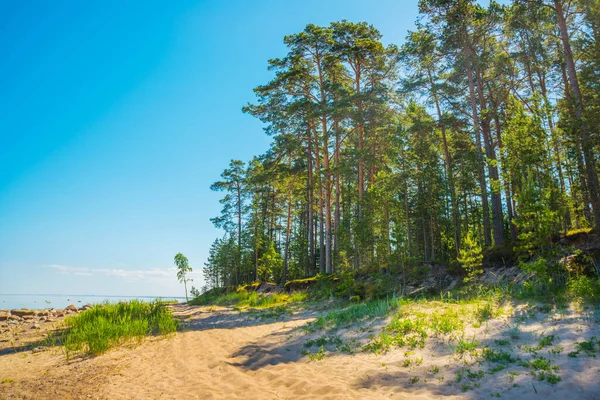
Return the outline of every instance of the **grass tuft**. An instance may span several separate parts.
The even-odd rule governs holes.
[[[165,304],[159,301],[147,302],[133,300],[128,302],[106,303],[96,306],[75,316],[66,319],[65,324],[67,328],[63,342],[67,358],[74,354],[80,353],[94,355],[102,354],[112,347],[126,341],[139,340],[148,335],[160,335],[175,332],[178,324]]]

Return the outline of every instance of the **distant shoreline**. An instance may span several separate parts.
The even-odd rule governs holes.
[[[67,296],[78,297],[99,297],[122,298],[158,298],[181,299],[185,299],[185,296],[164,296],[142,295],[113,295],[81,294],[41,294],[19,293],[0,293],[0,296],[59,296],[63,297]]]
[[[52,308],[63,308],[71,304],[79,305],[92,304],[100,304],[106,302],[112,303],[125,301],[125,302],[137,299],[140,301],[149,302],[159,299],[163,301],[184,302],[186,297],[172,296],[129,296],[107,295],[89,294],[91,295],[71,294],[13,294],[0,294],[0,309],[6,310],[17,309],[27,309],[36,310]]]

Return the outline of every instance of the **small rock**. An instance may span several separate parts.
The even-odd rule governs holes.
[[[54,311],[53,309],[53,314],[57,316],[64,316],[64,310],[60,309],[55,309]]]
[[[20,317],[28,315],[28,316],[32,316],[36,314],[36,312],[35,310],[25,309],[14,309],[10,311],[12,315],[15,315]]]
[[[68,306],[65,309],[65,311],[68,311],[77,312],[78,309],[77,308],[75,305],[72,304]]]
[[[89,309],[92,309],[93,307],[92,305],[88,304],[87,304],[80,308],[80,311],[85,311]]]
[[[44,351],[48,349],[48,347],[44,346],[39,346],[32,349],[33,354],[34,353],[38,353]]]
[[[7,310],[0,310],[0,321],[4,320],[8,320],[11,315],[11,312]]]
[[[20,320],[20,317],[19,317],[15,315],[10,315],[8,318],[9,320],[16,321]]]
[[[33,315],[25,315],[21,317],[24,320],[33,320],[37,318]]]
[[[47,310],[40,310],[39,312],[38,310],[37,316],[45,316],[49,315],[49,311]]]
[[[38,324],[33,324],[30,329],[41,329],[41,326]]]

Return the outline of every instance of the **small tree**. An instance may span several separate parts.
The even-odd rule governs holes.
[[[195,298],[199,297],[201,295],[200,291],[193,286],[192,287],[190,291],[190,294]]]
[[[557,212],[552,210],[551,204],[551,191],[540,187],[539,183],[533,178],[533,174],[529,169],[523,181],[521,192],[516,194],[517,206],[517,215],[514,222],[518,229],[518,240],[516,248],[517,252],[530,258],[534,257],[534,255],[545,254],[552,250],[553,242],[552,237],[557,233],[560,226],[558,222]]]
[[[275,250],[274,243],[271,241],[267,250],[261,257],[259,261],[258,276],[261,281],[265,282],[271,280],[278,281],[281,275],[283,264],[283,260],[279,253]]]
[[[187,282],[192,280],[186,276],[187,273],[192,272],[192,268],[189,265],[188,259],[181,253],[178,253],[174,258],[174,262],[177,269],[177,277],[179,281],[184,283],[185,292],[186,296],[186,301],[188,301]]]
[[[460,258],[457,259],[467,272],[467,277],[464,281],[469,281],[482,273],[483,273],[482,264],[483,259],[481,246],[476,241],[471,238],[470,234],[467,235],[463,242],[463,247],[460,251]]]

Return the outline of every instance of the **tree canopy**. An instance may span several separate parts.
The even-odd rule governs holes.
[[[417,262],[467,264],[469,271],[476,271],[482,249],[509,246],[526,253],[558,233],[586,227],[600,228],[600,199],[598,181],[600,86],[600,8],[593,0],[515,0],[507,7],[492,1],[487,8],[472,0],[420,0],[418,23],[401,47],[383,44],[381,34],[372,24],[341,21],[325,26],[307,25],[302,32],[284,37],[287,55],[267,61],[274,78],[255,89],[256,101],[243,107],[243,111],[260,119],[273,140],[270,149],[246,163],[235,159],[211,188],[223,192],[223,212],[212,220],[225,234],[213,243],[204,271],[208,287],[232,285],[259,280],[281,281],[344,270],[396,273]]]

